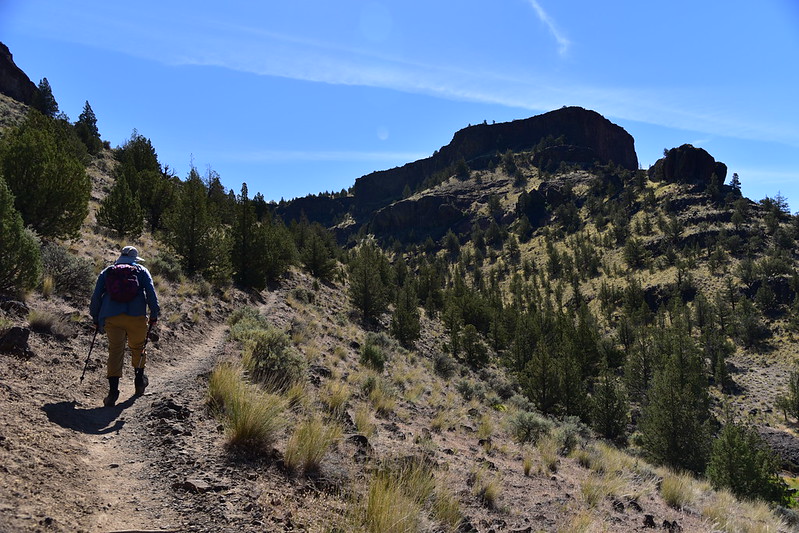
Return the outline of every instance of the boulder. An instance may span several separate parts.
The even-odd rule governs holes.
[[[28,342],[30,334],[30,328],[15,326],[10,328],[7,332],[0,337],[0,352],[7,353],[23,357],[31,357],[33,354],[29,346]]]
[[[682,183],[699,185],[703,188],[709,185],[713,176],[717,177],[719,186],[723,183],[727,173],[727,168],[725,164],[717,161],[704,149],[695,147],[689,144],[685,144],[679,147],[671,149],[649,169],[648,174],[650,179],[654,181],[662,181],[674,183]]]

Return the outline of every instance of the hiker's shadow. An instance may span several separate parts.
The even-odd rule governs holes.
[[[112,407],[95,407],[86,409],[78,408],[75,401],[44,404],[42,408],[51,422],[65,428],[88,434],[101,435],[118,431],[124,426],[124,420],[117,420],[123,410],[133,405],[137,397],[133,396],[127,400]]]

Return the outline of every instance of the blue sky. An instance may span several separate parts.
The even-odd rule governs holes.
[[[75,121],[87,99],[98,117],[99,133],[116,147],[129,138],[134,128],[151,140],[161,160],[184,179],[192,162],[203,174],[210,167],[237,193],[242,182],[274,200],[349,187],[362,175],[426,157],[450,141],[455,131],[470,124],[524,118],[571,104],[595,110],[632,133],[642,168],[648,168],[666,149],[686,143],[702,147],[740,176],[744,194],[755,200],[781,192],[795,210],[799,208],[799,5],[793,0],[622,1],[548,0],[260,1],[217,2],[172,0],[127,2],[89,1],[0,0],[0,40],[9,46],[16,62],[35,83],[47,76],[61,109]]]

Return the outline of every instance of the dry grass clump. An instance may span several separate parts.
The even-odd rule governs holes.
[[[371,372],[366,375],[361,385],[361,390],[368,398],[378,415],[385,416],[393,412],[396,405],[396,399],[393,391],[388,383],[380,376],[373,372]]]
[[[490,509],[497,509],[501,492],[501,480],[495,476],[489,476],[484,468],[479,468],[471,473],[467,481],[472,487],[472,492],[483,505]]]
[[[65,338],[70,335],[70,327],[68,323],[56,314],[49,311],[31,310],[28,316],[28,323],[31,330],[39,333],[56,335],[56,337]]]
[[[367,404],[362,404],[355,410],[354,417],[354,423],[359,433],[367,437],[371,437],[374,433],[375,429],[375,425],[372,420],[372,416],[371,411]]]
[[[661,481],[660,490],[661,495],[667,504],[677,509],[681,509],[694,503],[696,495],[696,480],[691,476],[687,474],[675,473],[667,473]]]
[[[446,526],[446,531],[454,532],[457,531],[463,519],[460,509],[460,503],[450,489],[442,484],[436,488],[433,501],[433,515],[436,520]]]
[[[540,473],[556,472],[558,470],[559,458],[558,452],[560,447],[559,440],[554,435],[547,435],[544,437],[539,439],[536,445],[540,455],[541,460],[540,469],[539,467]]]
[[[595,507],[606,498],[619,496],[624,490],[626,486],[626,481],[622,476],[615,474],[606,476],[594,474],[590,474],[582,483],[580,488],[583,499],[590,507]]]
[[[730,533],[762,533],[782,531],[789,531],[790,527],[786,522],[774,514],[773,510],[767,503],[760,501],[739,501],[733,494],[726,490],[712,491],[708,489],[704,495],[703,501],[700,505],[700,511],[702,516],[708,519],[714,531],[722,531]]]
[[[278,435],[286,425],[285,415],[286,401],[282,397],[264,392],[243,379],[239,365],[223,364],[216,367],[209,379],[209,403],[222,419],[226,429],[228,445],[256,452],[266,451],[273,445]]]
[[[293,471],[300,470],[307,474],[317,472],[320,468],[322,459],[332,445],[336,443],[341,437],[343,432],[342,427],[338,424],[325,422],[318,416],[313,416],[300,423],[289,438],[284,455],[284,462],[287,468]]]
[[[583,511],[572,517],[561,527],[558,529],[558,533],[590,533],[607,531],[606,530],[605,524],[598,518],[587,511]]]
[[[340,380],[329,380],[321,390],[321,400],[332,416],[338,418],[342,416],[351,395],[349,388],[345,382]]]
[[[432,513],[451,527],[453,523],[461,521],[456,502],[444,492],[436,493],[435,479],[429,467],[423,461],[411,460],[397,467],[381,469],[374,475],[362,500],[353,509],[351,529],[365,531],[372,533],[403,533],[421,530],[422,522],[426,515],[425,504],[432,503]]]

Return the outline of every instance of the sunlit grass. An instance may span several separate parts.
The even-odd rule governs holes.
[[[351,395],[349,388],[346,383],[340,380],[329,380],[324,386],[320,392],[320,399],[332,415],[337,418],[342,416],[345,410]]]
[[[660,492],[665,501],[668,505],[677,509],[681,509],[693,503],[695,496],[695,479],[689,475],[677,473],[667,473],[662,479],[660,487]]]
[[[266,451],[274,444],[280,431],[285,427],[286,421],[284,415],[286,408],[286,402],[282,397],[264,392],[242,379],[239,366],[224,364],[217,367],[212,373],[209,380],[209,401],[222,419],[226,429],[228,445],[247,449],[251,451]]]
[[[306,473],[317,472],[325,455],[333,444],[341,438],[343,431],[339,424],[325,422],[319,416],[314,416],[301,422],[294,430],[287,443],[284,458],[285,465],[291,470],[296,471],[300,470]]]
[[[354,423],[359,433],[367,437],[371,437],[375,431],[375,425],[372,418],[371,410],[368,405],[362,404],[355,410],[354,417]]]

